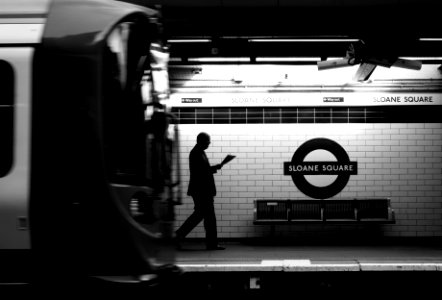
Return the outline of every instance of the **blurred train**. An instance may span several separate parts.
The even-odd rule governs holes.
[[[179,203],[178,132],[167,106],[168,92],[168,48],[163,36],[160,10],[117,1],[93,0],[54,0],[22,1],[7,0],[0,3],[0,275],[0,283],[93,278],[106,281],[131,280],[135,282],[159,281],[161,277],[180,272],[174,263],[173,226],[175,205]]]

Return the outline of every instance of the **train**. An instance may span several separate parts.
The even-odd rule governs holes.
[[[92,279],[112,282],[125,281],[147,283],[181,272],[175,264],[173,229],[175,205],[180,204],[179,136],[173,115],[167,105],[169,95],[168,62],[169,51],[162,24],[161,11],[158,7],[150,8],[120,1],[92,0],[61,0],[9,1],[0,4],[0,111],[0,283],[24,283],[44,281],[74,281]]]

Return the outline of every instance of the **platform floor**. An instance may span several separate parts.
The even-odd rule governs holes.
[[[183,242],[181,250],[176,253],[177,265],[182,268],[184,272],[233,272],[237,271],[250,272],[283,271],[287,272],[310,271],[433,271],[442,271],[442,243],[435,241],[420,240],[406,241],[360,242],[340,244],[339,242],[325,243],[288,243],[277,241],[227,241],[222,244],[227,250],[207,251],[202,241],[195,240]]]

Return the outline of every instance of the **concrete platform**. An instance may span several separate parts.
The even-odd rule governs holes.
[[[196,240],[189,241],[182,244],[183,249],[177,252],[176,257],[178,266],[185,272],[312,272],[337,272],[378,271],[442,271],[442,245],[439,241],[415,239],[416,240],[398,241],[393,239],[388,241],[372,241],[365,243],[361,242],[340,244],[339,242],[323,243],[287,243],[279,241],[227,241],[222,244],[227,250],[205,251],[204,242]]]

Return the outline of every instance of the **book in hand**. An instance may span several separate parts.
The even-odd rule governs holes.
[[[228,163],[236,157],[237,156],[232,155],[228,154],[230,155],[227,155],[221,163],[221,165],[224,165]]]

